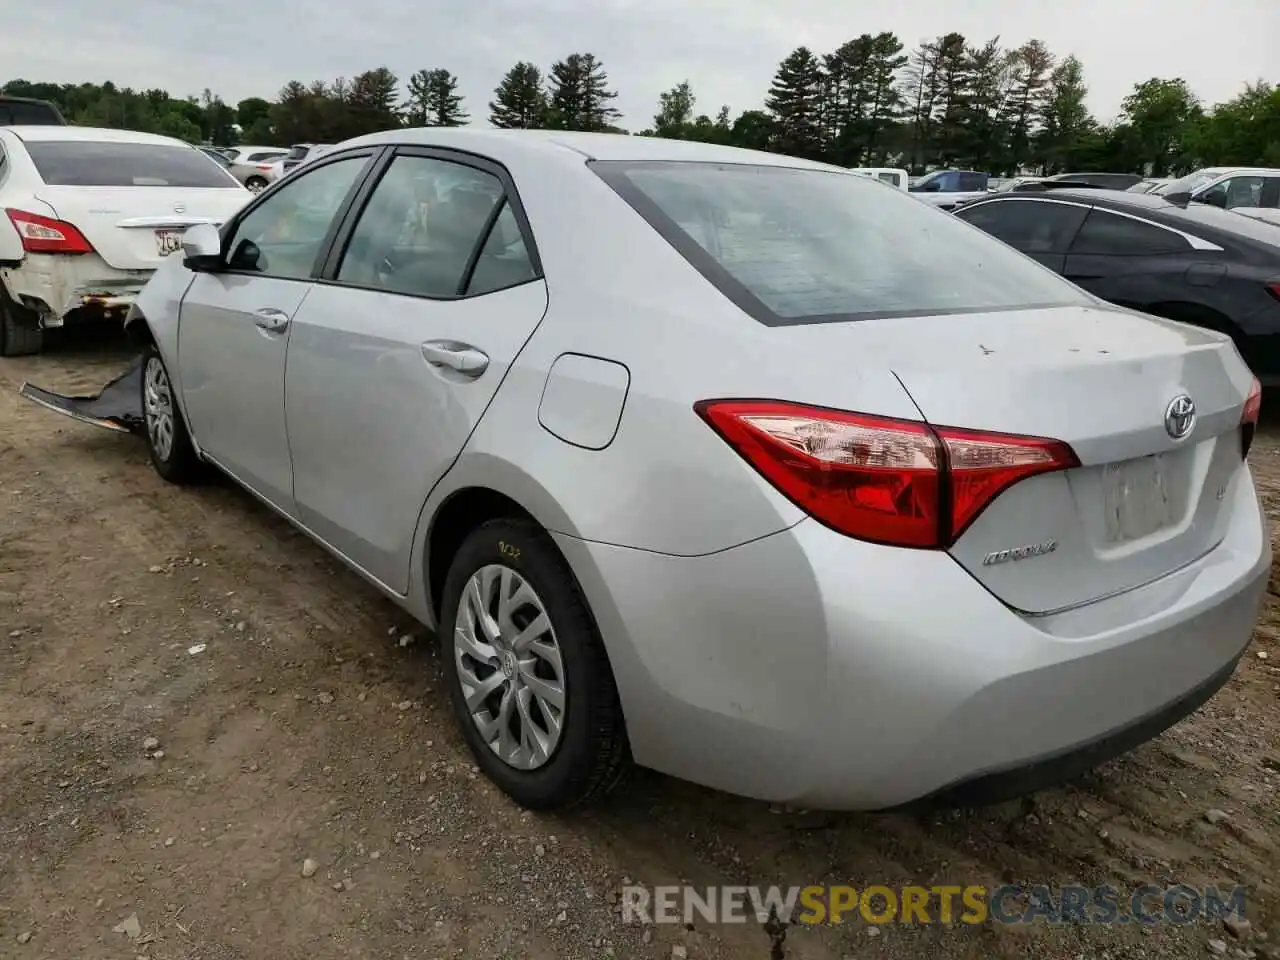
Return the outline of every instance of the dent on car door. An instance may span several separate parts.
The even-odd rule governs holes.
[[[326,265],[325,276],[299,310],[291,335],[285,390],[289,445],[293,456],[297,510],[303,523],[369,574],[399,593],[407,589],[411,544],[418,516],[429,492],[456,459],[514,359],[541,320],[548,302],[535,248],[512,184],[500,169],[476,158],[462,159],[446,152],[404,149],[390,162]]]
[[[284,369],[291,322],[310,289],[310,279],[327,247],[333,224],[369,161],[368,153],[339,159],[308,172],[264,199],[233,224],[226,239],[224,268],[197,273],[183,300],[180,317],[178,357],[184,403],[193,434],[203,450],[238,479],[286,512],[293,512],[292,477],[284,417]]]

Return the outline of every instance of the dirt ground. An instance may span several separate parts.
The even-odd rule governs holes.
[[[1254,643],[1230,684],[1194,717],[1081,782],[1000,807],[914,817],[831,815],[771,809],[648,773],[601,810],[561,818],[522,813],[477,775],[448,711],[434,643],[398,610],[255,502],[225,484],[191,492],[166,485],[150,470],[141,441],[63,419],[16,396],[22,381],[90,393],[125,365],[124,346],[80,339],[33,359],[0,360],[0,958],[205,960],[319,958],[749,958],[802,960],[1035,957],[1039,960],[1119,960],[1213,955],[1280,957],[1280,584],[1269,597]],[[772,935],[757,924],[642,927],[620,923],[617,892],[624,883],[765,884],[1109,883],[1128,889],[1147,883],[1246,886],[1252,930],[1239,939],[1218,925],[1010,927],[793,926]],[[1251,457],[1274,523],[1280,521],[1280,425],[1267,426]]]

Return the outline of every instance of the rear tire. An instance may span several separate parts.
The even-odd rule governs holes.
[[[440,627],[445,677],[453,707],[476,762],[491,780],[521,806],[535,810],[561,810],[598,799],[618,785],[630,768],[631,757],[617,690],[600,635],[570,568],[546,534],[529,521],[498,519],[483,524],[468,536],[454,557],[444,587]],[[470,692],[482,687],[491,693],[468,706],[463,677]],[[502,597],[514,599],[504,614],[498,603]],[[516,634],[530,639],[516,645],[510,641]],[[481,642],[470,647],[468,637]]]
[[[180,485],[190,485],[204,480],[208,472],[207,466],[196,454],[181,411],[178,406],[165,364],[154,344],[149,344],[144,353],[141,383],[141,399],[148,449],[152,463],[157,473],[168,482]]]
[[[0,287],[0,356],[7,357],[25,356],[39,354],[43,347],[44,333],[34,313],[14,303]]]
[[[255,193],[257,193],[264,189],[268,184],[264,178],[256,176],[252,176],[247,179],[246,184],[246,188]]]

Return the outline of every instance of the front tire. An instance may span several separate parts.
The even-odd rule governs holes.
[[[0,357],[14,357],[40,354],[43,347],[43,331],[34,313],[14,304],[7,294],[0,287]]]
[[[454,557],[444,587],[440,630],[446,679],[452,704],[475,760],[488,777],[522,807],[537,810],[563,809],[598,799],[616,786],[630,767],[630,752],[614,679],[599,633],[570,568],[545,533],[530,522],[499,518],[484,524],[470,534]]]
[[[148,449],[153,466],[159,475],[167,481],[181,485],[197,483],[206,476],[206,467],[196,453],[175,396],[165,364],[156,347],[151,343],[144,352],[141,391],[141,397]]]

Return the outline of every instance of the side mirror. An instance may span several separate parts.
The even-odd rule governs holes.
[[[183,263],[188,269],[199,272],[207,272],[218,268],[221,264],[221,237],[217,228],[212,224],[202,223],[189,226],[182,236],[181,245],[184,257]]]
[[[1180,191],[1175,193],[1171,193],[1161,194],[1165,200],[1172,204],[1185,207],[1192,199],[1190,192],[1184,191]]]

